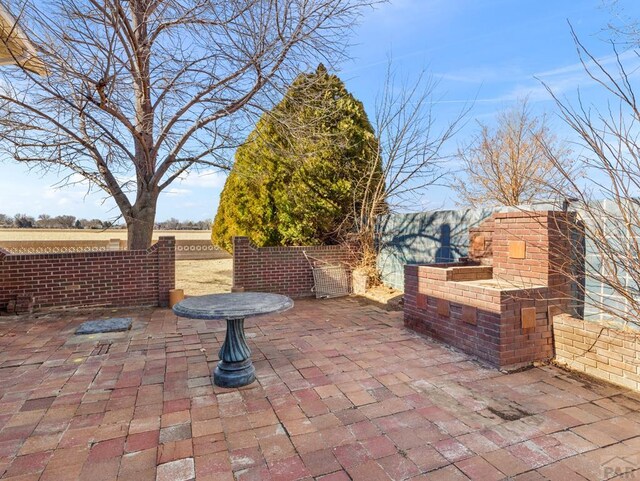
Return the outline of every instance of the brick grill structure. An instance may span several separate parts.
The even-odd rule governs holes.
[[[247,237],[234,237],[233,244],[233,290],[238,291],[271,292],[285,295],[296,298],[313,296],[314,279],[310,265],[304,254],[306,252],[310,257],[336,265],[343,265],[347,267],[352,264],[353,256],[349,250],[343,246],[267,247],[259,248],[252,244]]]
[[[458,263],[420,266],[408,264],[405,269],[405,326],[450,344],[499,367],[512,368],[553,357],[552,317],[565,310],[568,302],[569,284],[562,271],[570,250],[565,212],[516,212],[495,214],[482,225],[470,232],[471,243],[470,256],[477,265],[465,265]],[[476,240],[479,236],[483,236],[482,243]]]
[[[45,254],[16,254],[0,249],[0,310],[10,310],[19,313],[33,308],[119,306],[168,306],[169,290],[175,288],[175,239],[171,237],[160,237],[157,243],[147,250]]]

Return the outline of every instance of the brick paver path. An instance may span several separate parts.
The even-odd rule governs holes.
[[[640,395],[578,378],[551,366],[505,375],[402,327],[402,312],[389,312],[353,299],[297,302],[295,309],[280,315],[247,321],[247,330],[259,381],[238,391],[212,387],[209,376],[225,331],[223,323],[178,319],[168,310],[104,311],[100,315],[135,317],[132,332],[85,337],[72,336],[74,328],[85,319],[100,317],[95,313],[71,313],[0,319],[0,473],[3,478],[21,480],[203,480],[280,480],[315,479],[326,481],[424,480],[573,479],[640,478],[640,471],[627,472],[640,466]]]

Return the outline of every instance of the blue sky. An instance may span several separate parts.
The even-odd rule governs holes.
[[[476,98],[467,126],[449,147],[453,151],[458,143],[465,143],[473,132],[476,119],[490,123],[496,112],[508,107],[516,100],[528,96],[534,111],[552,113],[552,124],[559,137],[571,139],[571,134],[559,119],[553,118],[554,105],[538,78],[543,80],[558,94],[572,97],[579,86],[584,98],[597,104],[604,102],[601,91],[588,79],[579,63],[567,21],[571,23],[582,40],[595,55],[606,60],[612,51],[605,41],[609,33],[603,30],[616,17],[604,0],[392,0],[387,4],[366,13],[353,34],[353,46],[348,50],[353,60],[345,62],[338,73],[355,96],[363,101],[370,117],[374,115],[375,97],[382,87],[388,58],[392,55],[394,68],[409,81],[425,69],[439,81],[436,114],[444,122],[456,115],[465,102]],[[113,218],[118,214],[113,202],[98,194],[88,194],[79,186],[56,189],[58,178],[53,172],[44,176],[12,163],[4,163],[0,180],[0,212],[10,214],[22,212],[32,215],[69,213],[81,217]],[[161,220],[171,217],[197,220],[213,217],[225,178],[224,174],[209,170],[198,174],[190,174],[167,191],[159,202],[157,218]],[[449,207],[455,205],[455,193],[447,188],[433,188],[423,194],[423,208]],[[628,17],[640,18],[640,2],[633,0],[619,0],[618,5]]]

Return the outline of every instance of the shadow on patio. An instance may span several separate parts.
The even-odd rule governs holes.
[[[392,312],[351,299],[323,301],[297,301],[294,309],[283,314],[247,320],[247,333],[259,381],[237,391],[212,387],[209,376],[225,333],[223,322],[179,319],[168,310],[154,309],[57,313],[0,319],[0,475],[21,480],[189,480],[337,480],[466,479],[491,480],[522,475],[529,479],[601,479],[624,473],[626,480],[640,474],[624,472],[640,465],[640,396],[622,389],[583,380],[551,366],[508,375],[486,367],[461,354],[402,328],[402,312]],[[131,332],[74,337],[74,328],[87,318],[130,316],[135,320]]]

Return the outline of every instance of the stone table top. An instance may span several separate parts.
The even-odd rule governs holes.
[[[288,297],[276,294],[252,292],[244,292],[242,293],[232,293],[218,294],[190,297],[173,306],[173,310],[175,314],[181,317],[196,319],[226,319],[243,318],[285,311],[293,307],[293,301]]]

